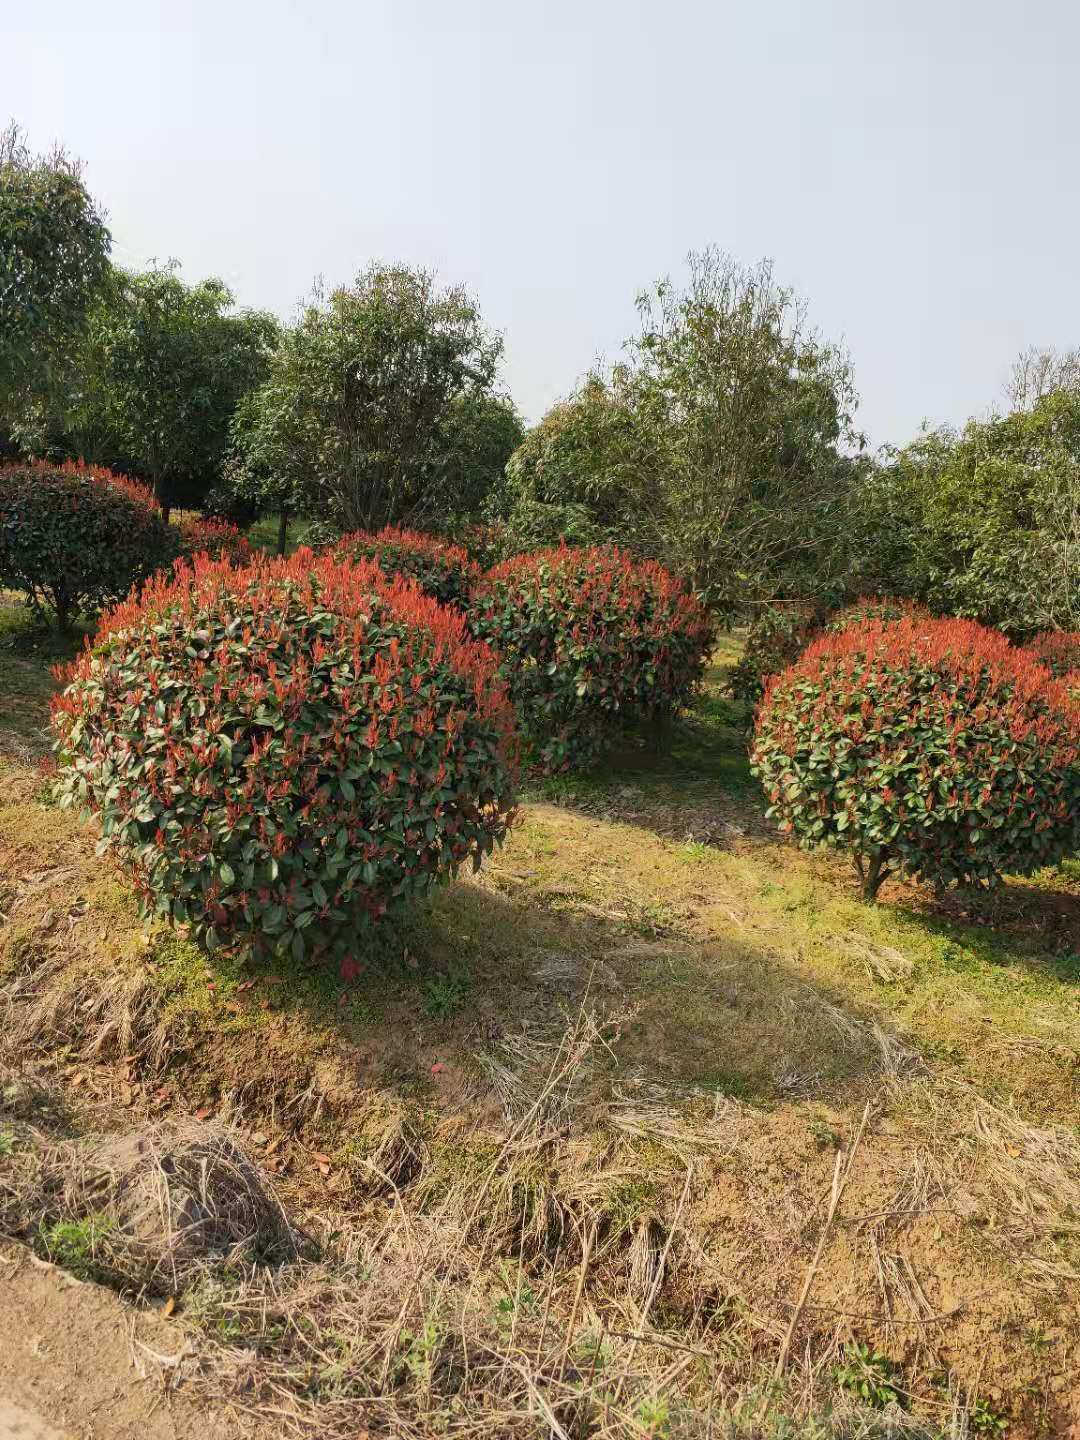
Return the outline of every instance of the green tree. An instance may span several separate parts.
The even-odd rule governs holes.
[[[555,541],[562,536],[582,544],[612,539],[650,555],[662,548],[655,489],[656,467],[647,450],[647,436],[639,420],[625,366],[608,377],[594,371],[573,395],[553,407],[527,434],[508,462],[500,495],[501,513],[525,548]]]
[[[960,433],[946,427],[923,434],[915,442],[895,452],[863,499],[870,502],[860,529],[864,538],[863,561],[872,583],[885,576],[893,588],[918,597],[940,611],[971,617],[1019,634],[1046,628],[1076,629],[1080,624],[1080,389],[1064,388],[1049,392],[1007,415],[968,423]]]
[[[854,487],[862,482],[865,465],[852,423],[855,398],[847,357],[808,328],[804,306],[791,291],[777,285],[767,261],[749,270],[713,248],[690,256],[688,284],[681,289],[665,279],[639,298],[640,333],[627,344],[625,359],[605,374],[594,372],[571,398],[554,407],[529,434],[508,465],[503,509],[518,537],[533,531],[619,540],[689,576],[714,605],[731,610],[781,594],[833,598],[842,583],[843,553],[836,540]]]
[[[174,264],[139,273],[116,271],[110,293],[91,315],[84,382],[72,444],[88,457],[111,462],[122,456],[135,472],[150,482],[167,512],[172,504],[199,505],[218,477],[228,448],[231,421],[239,401],[264,379],[279,330],[278,322],[268,313],[235,309],[232,294],[220,280],[210,279],[189,287],[178,275]]]
[[[401,266],[372,265],[351,285],[314,298],[284,335],[272,359],[269,375],[251,402],[238,433],[246,465],[295,510],[346,529],[377,529],[390,522],[435,520],[456,506],[453,485],[462,465],[449,463],[445,445],[461,408],[490,394],[502,348],[501,339],[485,330],[475,303],[462,288],[438,289],[432,273]]]
[[[107,280],[111,240],[104,215],[83,184],[81,165],[59,148],[38,157],[29,152],[16,125],[0,132],[0,417],[17,433],[54,407],[58,397],[67,391],[73,354],[79,349],[89,310]]]
[[[454,397],[447,409],[439,430],[437,445],[440,459],[435,463],[440,471],[434,489],[446,492],[449,508],[458,519],[473,519],[482,514],[502,488],[507,463],[524,439],[525,429],[512,400],[507,396],[477,388],[470,388]]]
[[[642,331],[631,344],[635,408],[656,460],[656,489],[661,510],[658,521],[667,557],[719,605],[729,606],[784,590],[792,573],[832,581],[830,550],[856,474],[849,453],[862,445],[851,423],[856,400],[847,356],[807,327],[805,307],[792,291],[776,284],[769,261],[747,269],[714,248],[689,255],[689,282],[683,290],[664,280],[638,299]]]

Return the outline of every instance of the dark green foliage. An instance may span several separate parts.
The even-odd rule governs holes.
[[[178,536],[166,525],[150,491],[136,482],[97,468],[70,464],[60,467],[34,463],[0,469],[0,585],[23,591],[35,608],[51,609],[63,629],[78,612],[92,612],[106,602],[126,594],[130,587],[176,556]]]
[[[960,433],[946,428],[931,432],[894,454],[889,465],[873,474],[860,492],[850,525],[854,572],[862,581],[921,599],[937,612],[972,617],[1021,637],[1038,629],[1080,629],[1080,391],[1061,389],[1039,399],[1031,409],[968,423]]]
[[[863,1342],[851,1341],[845,1347],[845,1362],[835,1371],[838,1385],[875,1409],[882,1409],[889,1405],[903,1405],[905,1399],[900,1368],[883,1353]]]
[[[461,287],[439,289],[432,273],[403,266],[371,265],[353,284],[315,295],[295,324],[284,332],[265,380],[241,410],[233,430],[238,456],[235,485],[268,507],[336,525],[339,531],[376,530],[393,523],[435,524],[459,507],[454,485],[482,483],[477,477],[499,445],[487,406],[499,403],[490,394],[503,344],[485,329],[475,303]]]
[[[347,979],[355,973],[364,924],[481,859],[506,835],[513,809],[511,716],[491,652],[468,638],[463,619],[401,579],[390,581],[371,563],[352,565],[302,550],[288,560],[259,560],[242,569],[204,558],[150,582],[142,594],[104,616],[95,646],[72,664],[54,708],[62,801],[99,815],[104,843],[126,861],[146,910],[188,925],[208,948],[245,941],[294,955],[335,952]]]
[[[233,414],[242,398],[264,379],[279,326],[270,314],[235,309],[232,293],[215,278],[189,287],[171,266],[140,273],[115,272],[108,298],[93,311],[86,354],[84,391],[75,412],[75,435],[81,453],[103,459],[106,451],[122,455],[151,484],[163,505],[198,506],[220,477],[227,451]]]
[[[507,462],[521,444],[525,434],[524,426],[510,398],[479,388],[469,388],[454,398],[442,419],[436,444],[438,460],[432,481],[447,509],[459,521],[480,516],[502,484]]]
[[[111,239],[102,214],[84,187],[79,165],[58,149],[48,156],[32,157],[15,126],[0,134],[0,414],[21,419],[26,406],[48,405],[70,366],[71,355],[83,334],[87,311],[105,283]]]
[[[665,716],[686,703],[700,678],[712,638],[712,625],[706,610],[684,584],[655,563],[636,561],[624,551],[602,548],[579,550],[564,547],[512,559],[490,570],[477,587],[468,613],[471,630],[496,650],[535,763],[547,772],[591,764],[613,737],[621,720]]]
[[[570,398],[555,405],[537,425],[533,426],[510,458],[500,494],[500,509],[519,554],[559,543],[586,545],[609,542],[639,545],[654,531],[653,515],[658,499],[655,480],[645,460],[644,440],[629,391],[594,374]]]
[[[741,659],[730,669],[728,684],[733,698],[752,710],[761,698],[767,679],[785,668],[797,658],[820,627],[820,614],[816,607],[804,602],[793,602],[789,604],[774,603],[761,609],[750,627]]]
[[[888,875],[901,869],[940,887],[951,883],[995,883],[1003,873],[1030,873],[1072,854],[1080,843],[1080,704],[1028,652],[1010,645],[1003,635],[967,621],[908,619],[889,624],[872,623],[819,637],[795,664],[769,682],[758,716],[751,766],[770,800],[770,815],[805,848],[834,846],[851,850],[870,899]]]

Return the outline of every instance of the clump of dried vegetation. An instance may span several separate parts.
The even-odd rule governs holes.
[[[167,1297],[194,1344],[175,1374],[279,1433],[328,1437],[433,1435],[591,1437],[975,1435],[976,1393],[948,1375],[969,1297],[944,1314],[903,1234],[932,1216],[943,1226],[992,1209],[991,1248],[1023,1252],[1025,1283],[1040,1293],[1074,1272],[1063,1248],[1080,1195],[1080,1145],[1063,1130],[1038,1130],[974,1094],[945,1094],[882,1039],[880,1078],[858,1126],[837,1137],[804,1188],[784,1193],[770,1178],[771,1156],[791,1136],[751,1106],[623,1076],[599,1108],[594,1082],[625,1019],[582,1006],[559,1034],[523,1029],[483,1051],[480,1067],[501,1100],[503,1124],[419,1132],[388,1117],[366,1151],[352,1155],[355,1185],[340,1209],[308,1193],[304,1226],[292,1221],[239,1131],[223,1125],[149,1125],[124,1134],[71,1134],[53,1090],[29,1079],[7,1084],[2,1122],[12,1154],[0,1174],[2,1227],[78,1272],[142,1297]],[[884,1117],[898,1104],[923,1116],[925,1145],[892,1157]],[[850,1264],[848,1251],[864,1252],[881,1295],[871,1315]],[[873,1319],[902,1366],[851,1340]]]

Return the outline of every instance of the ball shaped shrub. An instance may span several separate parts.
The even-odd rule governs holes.
[[[243,533],[233,522],[221,517],[203,517],[195,519],[186,519],[177,526],[179,554],[190,558],[197,554],[204,553],[214,558],[225,558],[235,565],[251,559],[252,547]]]
[[[59,467],[38,462],[0,467],[0,585],[25,592],[33,608],[51,610],[63,628],[79,613],[92,611],[120,596],[176,555],[175,541],[150,490],[135,481],[103,469],[70,463]]]
[[[428,534],[392,526],[375,533],[359,531],[346,535],[336,544],[334,554],[354,560],[375,560],[386,574],[403,575],[415,580],[423,591],[441,603],[463,606],[481,572],[463,547]]]
[[[767,679],[793,662],[820,628],[820,611],[808,602],[793,602],[788,604],[775,603],[763,607],[754,619],[748,631],[742,657],[728,672],[728,687],[733,697],[751,710],[760,700]]]
[[[1080,631],[1048,631],[1037,635],[1027,643],[1027,649],[1058,678],[1069,678],[1070,683],[1075,683],[1073,676],[1080,680]]]
[[[1003,873],[1029,873],[1074,851],[1080,841],[1080,703],[1033,658],[999,633],[969,621],[908,619],[888,624],[872,623],[819,637],[795,664],[769,681],[758,715],[751,765],[770,800],[770,815],[805,848],[832,845],[852,851],[869,899],[888,875],[900,869],[935,884],[996,882]]]
[[[700,678],[713,636],[709,613],[684,583],[656,563],[639,561],[617,548],[557,548],[509,559],[486,573],[474,592],[469,611],[470,628],[499,654],[523,732],[538,767],[550,771],[591,763],[601,752],[620,719],[667,713],[686,703]]]
[[[207,947],[243,940],[294,954],[332,949],[351,963],[359,925],[482,858],[505,834],[512,818],[513,718],[491,651],[469,638],[463,619],[399,576],[390,580],[371,562],[352,565],[303,549],[287,560],[260,557],[242,568],[201,556],[151,580],[140,594],[105,613],[97,638],[69,668],[54,710],[60,799],[99,816],[104,842],[127,862],[147,911],[190,925]]]

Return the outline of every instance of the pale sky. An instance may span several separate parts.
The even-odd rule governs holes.
[[[317,275],[342,283],[374,258],[428,266],[475,292],[487,321],[506,336],[505,382],[525,415],[535,421],[601,355],[612,359],[634,327],[634,294],[663,273],[679,274],[686,251],[714,242],[747,263],[772,256],[778,278],[802,293],[821,332],[849,346],[862,401],[858,420],[874,444],[910,439],[923,419],[960,421],[997,401],[1014,354],[1029,344],[1079,345],[1080,6],[1061,0],[1026,6],[994,0],[764,0],[709,4],[683,0],[443,0],[104,0],[0,1],[0,122],[16,118],[36,149],[58,139],[86,161],[88,185],[108,210],[121,264],[177,256],[189,280],[219,273],[244,302],[290,315]]]

